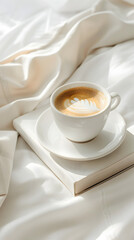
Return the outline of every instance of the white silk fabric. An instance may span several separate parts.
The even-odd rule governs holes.
[[[11,175],[12,171],[14,155],[15,151],[17,136],[17,132],[15,131],[0,131],[0,208],[8,193],[8,191],[10,180]]]
[[[32,1],[10,1],[1,1],[0,18],[0,130],[9,130],[13,129],[12,123],[15,118],[38,107],[49,104],[49,97],[55,88],[66,82],[79,81],[89,81],[99,83],[108,89],[110,92],[115,91],[119,93],[121,97],[121,102],[117,109],[124,117],[129,128],[134,132],[134,106],[133,108],[134,97],[134,2],[131,0],[106,1],[102,0],[94,1],[88,0],[78,1],[74,0]],[[5,240],[13,239],[14,240],[42,240],[46,239],[51,240],[69,240],[134,240],[134,191],[133,187],[134,177],[134,170],[133,168],[110,180],[74,198],[65,187],[54,175],[40,160],[24,141],[20,136],[19,138],[15,154],[14,162],[8,194],[6,199],[0,209],[0,239]]]

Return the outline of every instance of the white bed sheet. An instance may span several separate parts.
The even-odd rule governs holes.
[[[26,1],[21,2],[16,0],[12,1],[8,1],[1,2],[0,17],[0,62],[0,130],[7,130],[12,129],[12,120],[18,116],[48,103],[50,95],[55,88],[63,83],[68,79],[68,82],[81,80],[97,82],[108,88],[111,91],[117,91],[120,95],[122,100],[117,110],[124,116],[128,126],[134,132],[134,107],[133,109],[134,95],[134,4],[132,0],[126,1],[89,1],[85,0],[81,1],[71,1],[67,0],[61,1]],[[65,187],[40,160],[24,141],[21,137],[19,137],[15,154],[14,162],[8,195],[0,210],[0,240],[18,239],[33,240],[55,239],[88,240],[119,240],[134,240],[134,191],[133,187],[134,177],[134,168],[74,198]]]

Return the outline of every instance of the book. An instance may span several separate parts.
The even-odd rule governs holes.
[[[44,112],[44,107],[42,107],[34,111],[26,114],[14,120],[13,124],[15,128],[24,139],[27,143],[39,157],[50,169],[66,187],[70,190],[73,195],[76,195],[93,186],[118,173],[134,164],[134,136],[131,132],[127,130],[126,136],[123,142],[120,147],[108,155],[104,157],[94,160],[82,162],[78,161],[72,161],[63,159],[51,153],[44,148],[40,143],[37,136],[35,131],[35,127],[39,117]]]

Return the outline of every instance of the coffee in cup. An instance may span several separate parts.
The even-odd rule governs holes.
[[[81,87],[77,87],[65,90],[58,95],[55,100],[55,106],[58,110],[64,114],[71,116],[79,117],[80,116],[90,116],[95,114],[99,112],[103,109],[104,109],[107,103],[107,100],[103,92],[100,91],[96,89],[82,86]]]

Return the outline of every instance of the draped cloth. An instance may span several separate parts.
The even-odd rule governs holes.
[[[134,97],[134,86],[133,82],[134,70],[134,2],[130,0],[99,0],[95,1],[89,0],[78,1],[74,0],[32,1],[1,1],[0,18],[0,131],[6,137],[13,129],[13,120],[17,117],[49,103],[49,97],[57,87],[67,82],[82,81],[99,83],[110,91],[117,91],[121,97],[121,102],[117,109],[124,117],[129,128],[134,132],[134,110],[133,105]],[[114,239],[129,240],[134,239],[134,192],[133,188],[134,176],[133,168],[114,178],[74,198],[65,187],[40,160],[20,136],[15,150],[15,136],[13,145],[11,150],[5,141],[5,146],[10,160],[10,170],[7,174],[7,186],[6,193],[7,197],[3,204],[0,209],[0,239],[7,240],[11,238],[15,240],[54,239],[86,239],[90,240]]]

